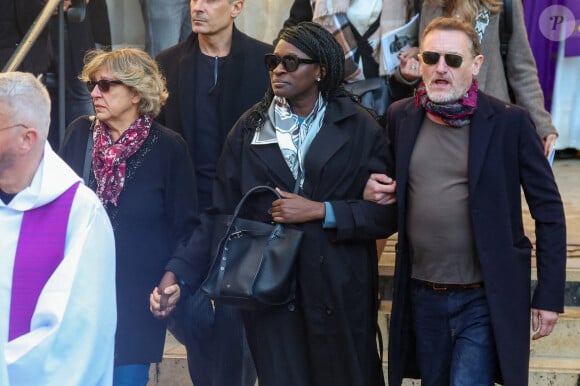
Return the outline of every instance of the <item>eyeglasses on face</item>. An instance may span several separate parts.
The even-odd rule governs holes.
[[[310,59],[300,58],[293,54],[289,54],[282,57],[275,54],[265,54],[265,63],[266,67],[269,71],[273,71],[281,62],[286,72],[293,72],[297,70],[300,64],[307,64],[318,63],[318,61]]]
[[[111,84],[124,84],[122,81],[118,80],[112,80],[102,79],[98,81],[93,81],[91,80],[86,82],[87,87],[90,93],[94,90],[95,86],[99,86],[98,87],[101,92],[108,92],[111,86]]]
[[[444,56],[445,62],[449,67],[454,68],[458,68],[462,65],[463,59],[462,55],[450,53],[446,53],[442,56]],[[421,54],[424,63],[428,65],[434,65],[438,63],[441,56],[441,54],[437,52],[429,51],[423,51]]]
[[[21,127],[25,128],[29,127],[23,124],[15,124],[13,125],[1,128],[0,127],[0,131],[8,130],[16,127]]]

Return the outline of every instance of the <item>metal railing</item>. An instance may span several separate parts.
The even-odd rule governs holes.
[[[65,129],[65,49],[64,40],[65,42],[65,23],[64,0],[48,0],[46,4],[21,41],[13,54],[2,70],[2,72],[16,71],[54,14],[58,10],[58,66],[57,70],[58,76],[58,104],[59,110],[58,114],[59,120],[59,142],[63,141]],[[67,22],[82,22],[86,15],[86,5],[85,0],[72,0],[71,5],[66,12]]]

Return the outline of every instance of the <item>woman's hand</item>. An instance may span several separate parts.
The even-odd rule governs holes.
[[[170,315],[180,298],[180,288],[176,281],[175,273],[167,271],[163,277],[158,287],[155,287],[150,295],[150,310],[156,318],[163,319]]]
[[[303,223],[311,221],[324,219],[326,212],[324,203],[309,200],[301,196],[283,191],[276,187],[276,189],[283,199],[278,199],[272,203],[272,216],[274,221],[278,223]]]
[[[418,47],[413,47],[405,51],[401,51],[398,55],[400,62],[399,70],[404,79],[408,81],[414,81],[420,77],[420,73],[419,62],[417,58],[419,51]]]

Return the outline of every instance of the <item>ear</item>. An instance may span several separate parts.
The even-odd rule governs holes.
[[[139,104],[141,100],[141,97],[137,92],[133,92],[131,99],[132,104],[136,105],[140,105]]]
[[[318,77],[322,78],[320,79],[325,79],[327,75],[327,68],[324,66],[319,66],[319,73]]]
[[[20,139],[20,144],[19,149],[25,154],[31,151],[36,145],[39,139],[39,135],[36,128],[29,127],[22,131]]]
[[[237,18],[241,12],[243,8],[244,4],[244,0],[234,0],[231,4],[231,10],[230,14],[233,19]]]
[[[484,60],[484,56],[480,54],[481,55],[477,55],[473,60],[472,67],[472,74],[473,76],[477,76],[481,68],[481,66]]]

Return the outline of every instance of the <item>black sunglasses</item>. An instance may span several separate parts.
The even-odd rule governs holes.
[[[446,53],[442,56],[444,56],[445,62],[448,66],[454,68],[458,68],[462,65],[463,59],[462,55],[450,53]],[[437,52],[429,51],[425,51],[421,53],[421,55],[424,63],[428,65],[434,65],[438,63],[441,56],[441,54]]]
[[[265,63],[266,67],[269,71],[273,71],[281,62],[286,72],[293,72],[297,70],[300,64],[307,64],[318,63],[318,61],[310,59],[300,58],[293,54],[289,54],[282,57],[275,54],[265,54]]]
[[[124,84],[122,81],[118,80],[112,80],[102,79],[98,81],[87,81],[86,84],[89,91],[90,92],[94,91],[95,86],[99,86],[98,87],[101,92],[108,92],[110,88],[111,84]]]

